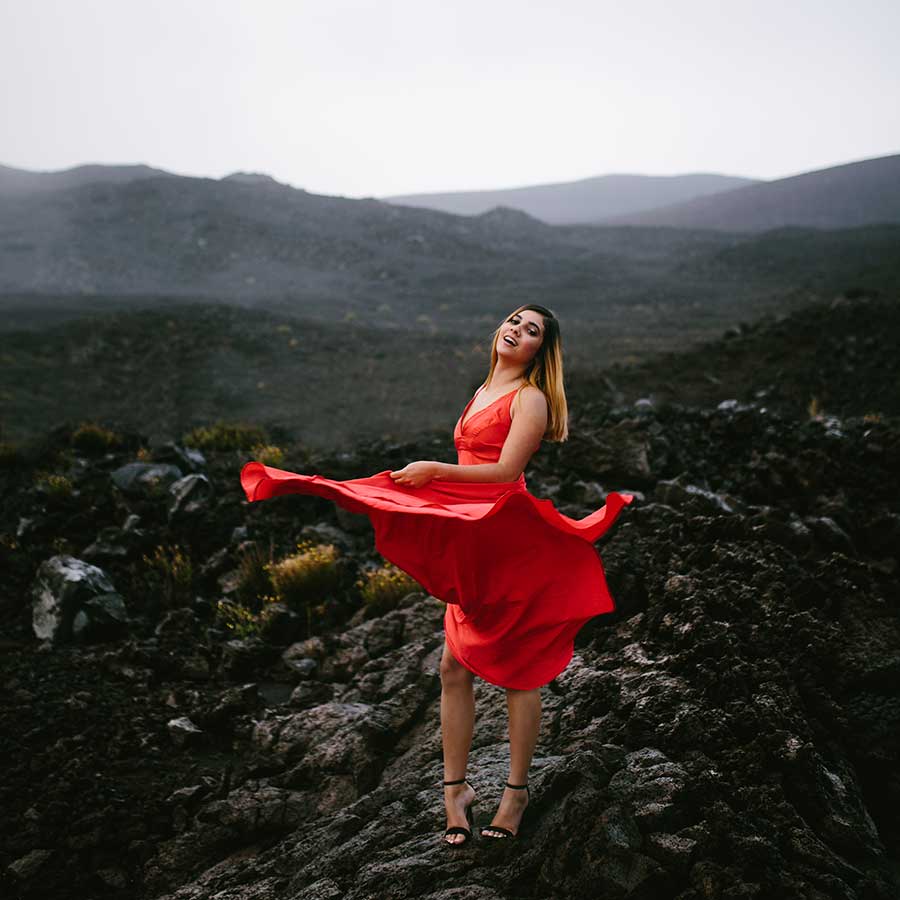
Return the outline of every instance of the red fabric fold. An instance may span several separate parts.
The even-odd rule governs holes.
[[[461,482],[435,478],[419,489],[397,484],[386,470],[367,477],[340,481],[317,475],[302,475],[251,461],[242,466],[240,481],[249,502],[290,494],[310,494],[325,497],[351,512],[367,515],[373,526],[377,551],[419,582],[430,594],[447,603],[443,626],[448,645],[455,658],[479,677],[498,686],[522,690],[536,688],[555,678],[571,660],[574,637],[588,619],[615,609],[599,554],[593,544],[613,525],[623,508],[633,500],[633,495],[610,491],[604,506],[579,520],[561,514],[550,500],[537,498],[528,491],[523,476],[512,482]],[[453,431],[460,466],[497,461],[511,424],[510,407],[516,392],[510,392],[463,420],[471,399]]]

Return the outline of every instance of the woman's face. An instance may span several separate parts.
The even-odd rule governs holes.
[[[496,345],[497,353],[515,363],[526,363],[534,357],[543,343],[544,335],[544,316],[532,310],[523,310],[512,315],[504,322],[499,331]]]

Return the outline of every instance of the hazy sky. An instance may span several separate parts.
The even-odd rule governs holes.
[[[432,191],[513,187],[614,173],[671,174],[706,172],[772,178],[900,151],[900,0],[813,0],[733,2],[729,0],[557,0],[527,4],[519,0],[61,0],[0,0],[0,164],[50,171],[86,163],[146,163],[175,173],[218,178],[235,170],[259,171],[312,192],[356,197]]]

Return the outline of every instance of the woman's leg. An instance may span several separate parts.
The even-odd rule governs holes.
[[[451,781],[466,777],[468,757],[473,735],[475,712],[474,687],[474,674],[459,663],[453,656],[445,640],[440,667],[440,674],[442,687],[440,708],[442,740],[444,761],[444,780]],[[465,810],[475,797],[474,789],[465,781],[461,784],[444,786],[444,797],[447,816],[447,827],[458,826],[468,827]],[[444,837],[448,842],[456,843],[465,839],[465,835],[455,833]]]
[[[509,784],[527,784],[529,770],[541,723],[541,701],[540,688],[529,690],[506,689],[509,718],[510,752],[510,769]],[[500,804],[491,824],[504,827],[516,833],[528,800],[528,791],[504,788]],[[503,838],[507,836],[491,830],[489,826],[481,832],[488,837]]]

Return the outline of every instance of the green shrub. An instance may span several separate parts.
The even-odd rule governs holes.
[[[261,599],[263,603],[261,610],[257,612],[239,601],[223,599],[216,602],[216,621],[239,638],[243,638],[259,635],[262,630],[262,626],[276,613],[272,604],[279,600],[275,595],[265,595]]]
[[[211,425],[198,427],[183,435],[182,440],[183,444],[205,450],[242,450],[260,444],[265,444],[269,441],[265,430],[257,426],[241,423],[228,423],[220,420]]]
[[[252,459],[267,465],[278,468],[282,468],[284,464],[285,455],[283,450],[277,446],[271,445],[258,444],[251,448],[250,452]]]
[[[73,496],[73,482],[66,476],[44,471],[37,471],[34,476],[35,486],[52,501],[62,501],[67,500]]]
[[[278,599],[295,608],[301,608],[337,589],[340,583],[341,573],[336,564],[339,555],[336,547],[331,544],[316,544],[309,540],[297,543],[297,552],[289,555],[267,566],[275,593]]]
[[[374,570],[363,572],[364,577],[356,582],[363,600],[369,609],[376,614],[381,614],[395,608],[402,598],[413,591],[421,590],[421,586],[408,574],[388,561],[386,564]]]
[[[313,632],[315,621],[324,619],[328,603],[340,586],[342,577],[337,548],[332,544],[317,545],[307,540],[297,544],[297,552],[268,565],[267,569],[271,577],[276,599],[294,609],[305,613],[308,634]]]
[[[268,566],[273,561],[273,542],[270,541],[269,549],[265,552],[257,543],[249,543],[243,547],[239,561],[235,595],[238,601],[252,610],[258,610],[261,599],[273,591],[272,580],[270,576]]]
[[[216,622],[222,625],[237,638],[244,638],[257,635],[259,631],[259,620],[257,615],[241,603],[220,599],[216,605]]]
[[[78,451],[88,453],[102,453],[121,445],[121,437],[116,433],[92,422],[82,422],[73,432],[70,437],[70,445]]]
[[[142,559],[149,568],[148,577],[151,590],[158,591],[163,608],[170,609],[180,605],[185,605],[190,602],[193,579],[193,566],[189,555],[178,545],[167,548],[162,545],[157,545],[152,556],[143,555]]]

